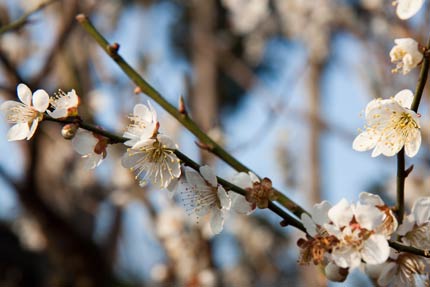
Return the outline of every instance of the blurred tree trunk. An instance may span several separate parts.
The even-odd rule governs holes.
[[[307,194],[310,205],[312,205],[321,201],[321,156],[320,152],[321,144],[321,126],[319,121],[321,101],[321,78],[324,67],[324,63],[316,61],[311,61],[309,65],[309,73],[308,77],[309,89],[309,133],[309,150],[308,183]],[[327,280],[318,266],[312,265],[307,266],[301,266],[300,270],[302,286],[327,286]],[[311,277],[310,274],[314,274]]]
[[[192,111],[192,116],[195,120],[206,133],[213,128],[216,121],[218,108],[216,82],[217,76],[217,67],[216,42],[215,35],[217,11],[215,0],[208,0],[204,1],[198,0],[193,0],[191,6],[191,56],[194,72],[192,81],[191,96],[190,102]],[[202,162],[207,163],[214,159],[212,155],[206,151],[201,151]]]

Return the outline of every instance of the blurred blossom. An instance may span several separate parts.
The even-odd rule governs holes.
[[[213,271],[209,269],[205,269],[201,271],[200,271],[198,275],[198,280],[199,286],[206,287],[213,287],[218,286],[217,281],[216,275],[215,275],[214,271]]]
[[[26,248],[33,251],[41,251],[46,248],[47,240],[38,223],[29,216],[22,216],[15,222],[13,228],[18,236],[22,245]]]
[[[399,18],[403,20],[404,20],[408,19],[412,17],[419,11],[422,6],[424,2],[424,0],[396,0],[392,2],[395,4],[393,5],[397,5],[396,9],[396,13]]]
[[[281,0],[275,0],[275,7],[282,16],[281,18],[284,30],[290,37],[295,38],[303,42],[308,49],[308,54],[311,59],[315,61],[322,61],[328,56],[329,52],[330,33],[331,25],[334,24],[336,14],[337,15],[346,15],[345,11],[340,12],[338,7],[335,1],[327,0],[304,1],[300,0],[291,0],[287,1]]]
[[[124,207],[133,200],[133,197],[129,194],[131,193],[121,190],[116,190],[112,192],[109,197],[112,203],[117,206],[121,206]]]
[[[269,11],[268,0],[222,0],[223,5],[228,9],[231,14],[230,18],[232,22],[234,28],[237,32],[241,34],[245,34],[251,32],[256,28],[259,23],[269,15]]]
[[[102,90],[96,89],[92,89],[88,94],[89,102],[88,100],[88,105],[94,112],[95,113],[101,113],[106,110],[109,104],[109,102],[107,98],[104,94]]]
[[[382,0],[361,0],[361,4],[364,5],[362,6],[369,10],[376,10],[381,9],[384,3],[384,1]]]
[[[11,33],[6,33],[1,35],[0,40],[0,47],[13,63],[20,64],[24,61],[30,50],[36,48],[31,45],[28,40],[23,34]]]
[[[168,267],[164,264],[156,264],[151,270],[150,274],[152,281],[157,282],[162,282],[167,280],[168,278],[169,272]]]

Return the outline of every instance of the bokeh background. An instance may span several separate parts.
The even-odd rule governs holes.
[[[34,89],[43,88],[51,94],[60,88],[65,91],[75,89],[81,98],[80,117],[121,135],[134,105],[148,101],[147,96],[134,94],[134,85],[75,20],[76,14],[85,13],[108,40],[120,43],[120,54],[174,105],[183,95],[190,115],[208,133],[243,163],[260,175],[269,177],[277,188],[307,208],[325,198],[333,203],[343,198],[356,201],[360,191],[378,192],[388,203],[393,204],[396,159],[383,157],[372,159],[369,154],[352,151],[352,141],[365,122],[360,115],[368,101],[376,97],[389,97],[405,88],[414,89],[418,76],[417,70],[405,76],[393,73],[388,54],[395,38],[412,37],[425,45],[429,32],[429,9],[425,8],[411,21],[401,21],[395,15],[391,1],[375,0],[124,0],[64,0],[60,1],[0,0],[0,101],[16,99],[16,85],[22,81]],[[125,147],[112,145],[106,160],[95,171],[84,170],[82,161],[69,142],[61,137],[61,125],[43,122],[32,141],[7,142],[6,135],[9,125],[3,119],[0,123],[0,286],[328,286],[369,286],[373,283],[357,271],[343,284],[327,283],[319,269],[311,266],[298,266],[296,241],[302,234],[290,227],[282,228],[279,224],[280,218],[266,210],[260,210],[248,217],[230,213],[221,235],[210,237],[204,224],[197,225],[186,213],[179,198],[170,199],[165,191],[138,187],[133,177],[119,162]],[[407,159],[407,165],[414,164],[414,170],[406,180],[406,199],[408,208],[417,196],[429,194],[429,104],[427,88],[421,105],[423,142],[420,153],[413,159]],[[175,138],[181,150],[196,161],[214,166],[218,174],[228,178],[235,173],[230,167],[196,146],[194,137],[152,101],[158,113],[162,131]],[[21,23],[11,29],[9,23]]]

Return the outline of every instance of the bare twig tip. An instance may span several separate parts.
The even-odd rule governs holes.
[[[78,14],[76,17],[76,20],[81,23],[86,21],[87,19],[86,15],[82,14]]]
[[[405,172],[405,177],[409,177],[408,176],[412,171],[414,167],[414,165],[412,165],[406,169]]]
[[[142,93],[142,89],[141,88],[137,86],[136,88],[135,86],[134,93],[135,94],[137,94],[135,95]]]
[[[200,148],[204,150],[206,150],[210,151],[210,146],[206,144],[201,142],[195,141],[195,144]]]
[[[183,96],[181,95],[179,99],[179,103],[178,110],[181,114],[187,114],[186,108],[185,106],[185,102]]]

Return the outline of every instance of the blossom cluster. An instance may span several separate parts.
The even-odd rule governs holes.
[[[420,286],[417,280],[424,280],[425,284],[430,284],[426,267],[430,263],[425,258],[391,249],[388,242],[390,238],[398,239],[406,245],[427,250],[430,245],[430,239],[428,235],[430,230],[430,198],[419,198],[414,204],[411,214],[407,216],[405,222],[399,225],[393,212],[382,200],[379,196],[364,192],[360,194],[358,203],[351,203],[343,199],[333,207],[327,200],[313,206],[310,214],[303,214],[301,218],[307,232],[307,238],[299,239],[298,244],[301,250],[300,263],[305,264],[313,263],[324,266],[326,275],[330,280],[342,282],[353,269],[362,268],[382,286],[385,286],[391,282],[396,282],[397,286]]]

